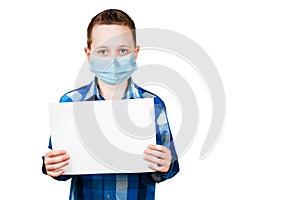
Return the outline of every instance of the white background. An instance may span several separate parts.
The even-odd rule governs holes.
[[[203,108],[202,117],[207,113],[207,117],[200,126],[199,133],[192,146],[180,160],[181,171],[176,177],[157,185],[157,199],[203,199],[207,200],[228,199],[299,199],[300,171],[300,150],[299,123],[300,115],[299,70],[300,34],[299,21],[300,17],[298,1],[273,1],[262,0],[242,1],[235,0],[222,1],[218,0],[190,2],[186,1],[165,1],[161,0],[143,1],[74,1],[30,1],[2,1],[0,7],[1,35],[0,39],[1,49],[0,69],[1,93],[1,138],[0,142],[1,154],[1,198],[12,199],[68,199],[70,182],[57,182],[46,176],[41,174],[41,157],[47,150],[49,134],[48,113],[48,103],[58,101],[61,95],[73,88],[76,76],[85,58],[84,53],[87,26],[91,18],[99,12],[107,8],[118,8],[127,12],[135,21],[137,28],[163,28],[173,30],[185,35],[199,44],[208,54],[215,63],[224,84],[226,96],[226,118],[222,136],[213,152],[203,160],[198,160],[200,149],[210,119],[209,102],[203,100],[200,108]],[[166,100],[171,127],[178,118],[171,116],[173,104]],[[203,99],[207,98],[203,92]]]

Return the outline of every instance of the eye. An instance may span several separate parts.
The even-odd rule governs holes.
[[[121,48],[123,49],[119,49],[121,50],[119,51],[121,55],[127,54],[128,52],[128,50],[124,48]]]
[[[107,51],[104,49],[100,49],[102,50],[98,50],[97,53],[97,54],[102,55],[102,56],[107,54]]]

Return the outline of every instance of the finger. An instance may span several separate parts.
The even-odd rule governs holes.
[[[147,166],[151,169],[155,171],[159,171],[159,167],[155,164],[150,164]]]
[[[152,145],[148,145],[148,148],[152,150],[155,150],[163,152],[167,152],[168,148],[162,145],[156,145],[150,144]]]
[[[45,157],[45,165],[51,165],[56,164],[62,162],[63,162],[70,159],[70,156],[68,155],[59,155],[61,156],[51,157]]]
[[[145,154],[148,155],[157,157],[162,159],[166,159],[168,155],[164,152],[162,152],[160,151],[147,149],[147,150],[144,151]]]
[[[155,171],[162,172],[167,172],[169,169],[169,165],[168,167],[166,166],[160,166],[153,164],[148,165],[149,168]]]
[[[167,160],[160,159],[156,157],[152,156],[145,156],[144,159],[145,160],[149,162],[160,166],[164,166],[168,164],[166,161]]]
[[[44,155],[47,157],[53,157],[66,154],[66,150],[53,150],[48,152]]]
[[[52,165],[47,165],[46,168],[47,172],[50,171],[56,171],[61,169],[69,164],[69,161],[65,161],[60,163]]]
[[[51,171],[47,172],[47,176],[48,175],[55,178],[56,177],[60,176],[61,175],[65,172],[62,168],[61,170],[55,171]]]

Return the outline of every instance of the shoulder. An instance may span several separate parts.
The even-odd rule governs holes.
[[[140,87],[138,89],[142,94],[143,98],[154,98],[154,106],[155,114],[156,124],[159,125],[164,126],[168,125],[168,122],[166,108],[164,101],[157,95],[151,92]]]
[[[154,98],[154,103],[156,106],[160,106],[164,108],[165,108],[165,104],[163,100],[157,95],[147,90],[136,85],[137,88],[139,92],[142,96],[144,98]]]
[[[60,99],[60,103],[63,102],[70,102],[83,101],[83,100],[87,94],[91,87],[92,83],[89,84],[76,89],[70,91],[64,94]]]

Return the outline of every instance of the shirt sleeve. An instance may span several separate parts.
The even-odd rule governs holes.
[[[172,161],[169,169],[168,172],[154,172],[149,174],[153,180],[153,181],[158,183],[173,177],[179,172],[179,165],[178,158],[175,147],[173,139],[168,121],[167,117],[166,108],[164,103],[160,98],[156,97],[157,98],[154,98],[155,109],[156,131],[156,141],[158,145],[162,145],[170,149],[172,157]]]

